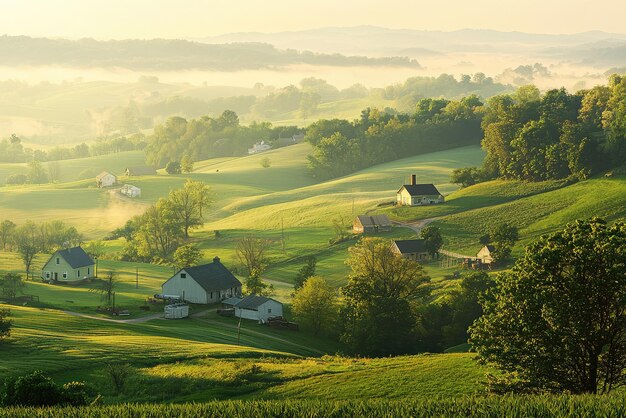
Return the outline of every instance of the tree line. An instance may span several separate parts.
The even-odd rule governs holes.
[[[452,180],[464,187],[486,179],[499,178],[536,181],[571,178],[576,179],[585,179],[602,171],[623,165],[626,152],[626,76],[612,75],[607,85],[571,93],[562,88],[547,91],[543,95],[534,85],[520,87],[514,94],[494,96],[487,101],[482,122],[484,137],[482,143],[487,155],[481,168],[469,168],[456,170]]]
[[[469,96],[457,101],[442,99],[420,99],[413,113],[399,113],[392,110],[364,109],[360,118],[352,122],[339,119],[316,121],[307,128],[305,137],[314,147],[313,154],[308,157],[310,170],[316,178],[327,179],[341,176],[377,164],[409,156],[468,145],[478,145],[482,137],[481,116],[482,103],[477,96]]]
[[[54,147],[47,150],[37,149],[32,149],[24,146],[21,138],[12,133],[11,137],[0,140],[0,162],[17,163],[21,163],[33,161],[43,162],[82,158],[115,153],[126,151],[141,150],[147,145],[145,138],[142,134],[137,134],[127,137],[118,137],[102,138],[90,145],[83,143],[70,147]]]

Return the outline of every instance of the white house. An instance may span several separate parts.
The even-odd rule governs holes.
[[[403,185],[397,192],[397,197],[396,201],[397,205],[418,206],[444,203],[444,197],[433,184],[416,184],[416,175],[411,175],[411,184]]]
[[[271,145],[270,145],[264,142],[266,141],[260,141],[262,142],[255,143],[252,148],[248,149],[248,154],[253,154],[263,152],[268,150],[271,149]]]
[[[175,295],[187,302],[201,304],[208,304],[217,303],[227,298],[241,296],[242,283],[220,262],[219,257],[215,257],[212,263],[193,267],[186,267],[182,269],[175,274],[162,285],[162,293],[166,295]]]
[[[127,196],[133,198],[142,196],[141,195],[141,190],[140,188],[133,185],[128,184],[124,184],[120,190],[121,193]]]
[[[95,277],[94,261],[91,258],[80,246],[77,247],[59,250],[54,253],[46,263],[43,268],[41,277],[47,281],[60,282],[78,282]]]
[[[476,258],[480,260],[482,264],[492,264],[494,261],[493,257],[493,253],[495,249],[494,246],[490,245],[486,245],[482,247],[482,248],[477,254]]]
[[[113,186],[117,181],[117,177],[113,174],[106,171],[104,171],[97,176],[96,177],[96,184],[98,188],[107,187]]]
[[[273,299],[252,294],[246,297],[234,305],[235,312],[235,316],[241,318],[255,320],[261,323],[265,323],[269,317],[283,316],[283,304]]]

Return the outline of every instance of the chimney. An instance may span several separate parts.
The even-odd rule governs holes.
[[[411,183],[409,184],[413,185],[416,185],[416,176],[417,175],[413,174],[411,176]]]
[[[215,258],[214,256],[213,262],[218,263],[220,263],[220,259],[217,255]]]

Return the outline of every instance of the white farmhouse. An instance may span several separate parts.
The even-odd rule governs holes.
[[[275,317],[283,315],[283,305],[279,302],[273,299],[252,294],[246,297],[234,305],[235,312],[235,316],[241,318],[255,320],[261,323],[265,323],[268,318]]]
[[[128,184],[124,184],[120,190],[121,193],[127,196],[133,198],[142,196],[141,195],[141,190],[140,188],[133,185]]]
[[[411,175],[411,183],[403,185],[397,192],[396,205],[413,206],[418,206],[444,203],[445,199],[444,197],[433,184],[416,184],[416,175]]]
[[[212,263],[193,267],[186,267],[182,269],[175,274],[162,285],[162,292],[166,295],[175,295],[187,302],[199,304],[208,304],[217,303],[227,298],[241,296],[242,283],[220,262],[219,257],[215,257]]]
[[[252,148],[248,149],[248,154],[253,154],[263,152],[268,150],[271,149],[271,145],[270,145],[264,142],[266,141],[260,141],[262,142],[255,143]]]
[[[106,171],[104,171],[97,176],[96,177],[96,184],[98,188],[109,187],[114,185],[117,181],[117,177],[113,174]]]

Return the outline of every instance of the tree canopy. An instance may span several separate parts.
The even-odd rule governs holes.
[[[475,322],[470,331],[470,342],[482,360],[492,364],[504,372],[503,377],[491,377],[492,389],[504,390],[546,391],[580,393],[606,393],[626,383],[626,240],[626,223],[620,222],[610,225],[598,218],[569,224],[561,231],[542,237],[526,248],[525,254],[510,271],[498,275],[495,288],[483,302],[484,315]]]

